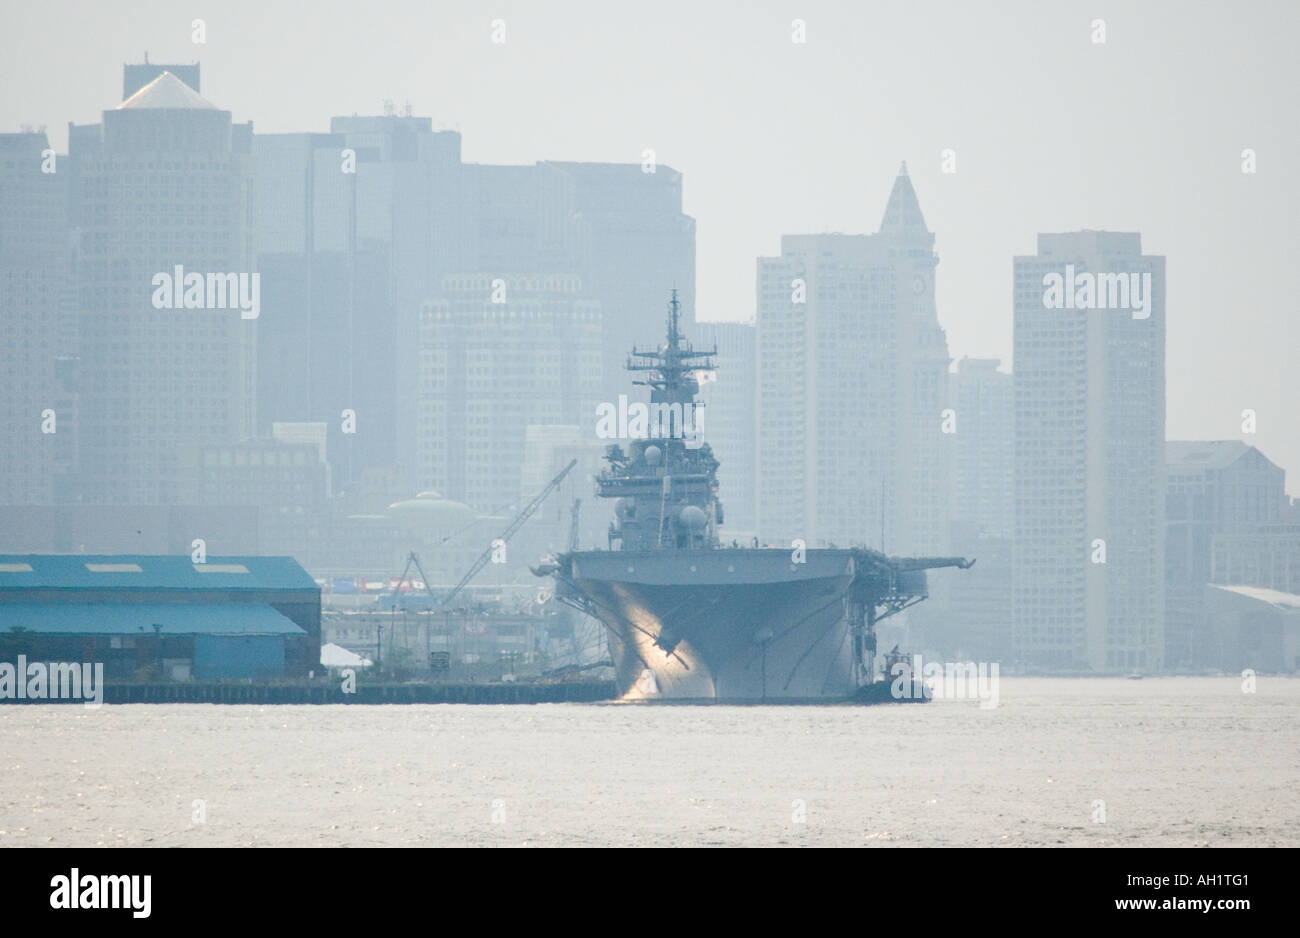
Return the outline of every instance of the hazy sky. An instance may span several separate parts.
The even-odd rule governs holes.
[[[782,233],[875,231],[900,160],[906,160],[940,256],[936,293],[952,356],[1011,357],[1012,256],[1036,252],[1036,233],[1088,228],[1142,232],[1144,251],[1168,256],[1168,437],[1175,439],[1246,439],[1288,470],[1288,491],[1300,495],[1300,397],[1295,260],[1300,251],[1297,106],[1299,2],[933,2],[576,2],[176,2],[31,2],[0,1],[0,131],[46,123],[56,150],[66,150],[66,122],[90,123],[119,101],[123,62],[202,62],[203,96],[261,132],[325,131],[332,115],[381,113],[385,98],[461,131],[466,161],[527,164],[540,159],[639,162],[643,148],[685,174],[685,210],[697,220],[699,314],[708,319],[752,318],[756,256],[777,254]],[[1241,435],[1241,410],[1258,411],[1258,434]],[[956,150],[956,174],[940,174],[942,149]],[[791,20],[806,20],[807,44],[791,43]],[[1257,151],[1258,173],[1240,172],[1245,147]],[[191,43],[191,20],[206,22],[206,44]],[[506,43],[491,43],[492,19],[505,20]],[[1091,41],[1095,19],[1105,20],[1106,42]]]

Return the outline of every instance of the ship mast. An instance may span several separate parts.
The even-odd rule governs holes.
[[[716,345],[708,351],[695,351],[691,344],[682,337],[680,330],[680,307],[676,289],[673,289],[668,307],[667,342],[661,349],[644,350],[634,347],[627,363],[627,370],[633,372],[647,372],[647,378],[633,383],[652,387],[651,403],[692,404],[700,386],[692,374],[699,370],[712,370],[715,366],[713,357],[717,355]]]

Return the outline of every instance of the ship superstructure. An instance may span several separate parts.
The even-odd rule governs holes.
[[[651,388],[651,401],[627,419],[627,448],[613,443],[606,451],[607,466],[596,479],[597,496],[615,501],[606,550],[570,551],[534,571],[557,579],[556,596],[604,622],[621,690],[627,697],[740,701],[847,699],[877,680],[876,622],[926,598],[926,569],[973,564],[963,558],[896,558],[865,548],[725,546],[720,530],[724,519],[717,478],[718,462],[704,438],[697,373],[714,369],[716,350],[696,351],[681,333],[676,291],[669,304],[666,343],[653,350],[634,349],[626,367]]]

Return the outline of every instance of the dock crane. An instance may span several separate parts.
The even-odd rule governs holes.
[[[407,579],[412,565],[419,571],[425,585],[426,590],[438,606],[446,608],[465,586],[489,563],[498,542],[505,543],[519,530],[536,511],[545,500],[561,483],[579,461],[575,458],[558,474],[547,485],[511,522],[507,527],[488,547],[478,558],[454,588],[438,603],[435,595],[415,553],[410,553],[402,575],[393,591],[394,599],[397,591]]]

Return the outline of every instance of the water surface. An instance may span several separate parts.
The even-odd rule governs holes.
[[[1231,677],[1129,680],[1004,678],[995,710],[968,700],[885,706],[651,706],[631,704],[565,704],[526,706],[331,706],[107,705],[95,711],[76,705],[0,705],[0,845],[350,845],[938,845],[1300,846],[1300,679],[1261,678],[1253,695]]]

